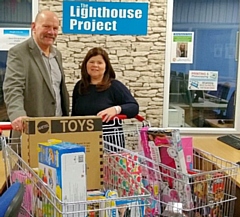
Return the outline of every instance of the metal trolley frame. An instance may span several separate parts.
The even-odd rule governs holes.
[[[89,217],[91,213],[111,211],[117,209],[121,217],[120,210],[132,210],[132,215],[125,212],[125,217],[141,217],[140,212],[135,210],[143,207],[144,216],[151,217],[155,216],[200,217],[233,217],[234,207],[236,196],[236,185],[235,180],[238,173],[238,165],[215,156],[207,152],[193,148],[193,163],[191,172],[185,173],[159,162],[156,157],[159,152],[159,147],[151,147],[152,158],[146,157],[143,152],[141,145],[140,132],[142,126],[151,125],[139,116],[137,123],[131,120],[118,120],[126,117],[114,118],[117,124],[103,126],[103,137],[105,150],[104,159],[105,188],[112,190],[117,189],[119,193],[119,197],[97,201],[82,201],[71,203],[65,203],[59,200],[42,181],[31,168],[26,165],[15,151],[14,144],[2,137],[3,150],[6,168],[11,177],[12,172],[19,170],[26,173],[29,177],[29,181],[43,196],[48,202],[54,211],[64,216],[81,216],[80,214],[87,212]],[[85,207],[93,207],[96,203],[106,205],[90,210]],[[64,211],[58,207],[66,207]],[[30,216],[35,216],[29,211]],[[116,204],[111,208],[110,204]],[[111,217],[111,215],[102,216]]]
[[[150,145],[151,158],[145,156],[141,146],[142,146],[140,136],[141,127],[150,126],[148,121],[141,125],[137,122],[133,123],[122,123],[121,121],[122,127],[119,123],[116,127],[112,126],[107,133],[103,135],[104,140],[113,142],[118,145],[124,141],[124,146],[139,153],[138,159],[143,166],[142,175],[144,186],[148,189],[151,194],[150,204],[145,210],[145,216],[168,216],[191,217],[232,217],[234,213],[234,206],[236,198],[236,185],[235,181],[238,173],[238,165],[232,162],[230,162],[199,149],[193,148],[193,153],[192,158],[193,162],[191,170],[186,173],[180,171],[158,161],[159,157],[159,147]],[[164,131],[170,131],[170,129],[161,129]],[[143,121],[143,119],[139,119],[138,120]]]
[[[9,138],[2,135],[1,138],[1,142],[3,150],[3,158],[5,162],[5,171],[7,180],[10,184],[16,181],[19,181],[25,184],[25,193],[21,212],[18,216],[35,217],[49,216],[53,217],[57,216],[70,217],[98,217],[125,217],[143,216],[145,207],[148,203],[150,196],[150,194],[142,185],[140,178],[140,169],[141,165],[139,161],[135,159],[135,153],[122,147],[121,151],[125,155],[110,151],[116,149],[116,145],[106,142],[103,159],[104,188],[99,190],[110,192],[109,197],[101,197],[101,199],[97,199],[82,201],[68,202],[60,201],[53,190],[37,175],[37,170],[29,167],[26,162],[23,161],[18,152],[20,144],[16,143]],[[126,164],[122,164],[119,162],[128,162],[137,169],[137,173],[133,173],[126,168]],[[5,127],[3,126],[2,130],[11,129],[11,126]],[[15,178],[15,174],[20,175],[17,180]]]

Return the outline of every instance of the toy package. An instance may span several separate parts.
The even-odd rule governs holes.
[[[143,179],[142,180],[144,187],[148,190],[152,197],[148,200],[148,204],[145,208],[145,215],[152,217],[161,213],[160,203],[157,201],[160,201],[160,189],[161,181],[160,183],[161,178],[158,163],[160,163],[160,156],[158,150],[159,149],[155,147],[154,141],[153,143],[151,139],[149,142],[148,131],[149,127],[143,127],[140,132],[140,138],[141,142],[140,143],[142,147],[139,149],[142,149],[145,157],[152,160],[152,161],[156,162],[155,164],[150,161],[146,161],[146,166],[148,167],[143,167],[142,172]]]
[[[182,143],[179,130],[166,130],[159,128],[149,128],[147,133],[148,135],[148,140],[154,142],[155,146],[159,147],[160,157],[159,162],[160,162],[165,165],[178,170],[184,173],[187,173],[185,158],[182,146]]]
[[[149,171],[148,177],[154,177],[155,181],[160,181],[161,190],[160,188],[161,201],[166,203],[173,202],[182,203],[184,208],[189,209],[193,207],[193,203],[191,189],[188,178],[187,173],[188,173],[187,166],[190,168],[192,165],[192,149],[191,144],[189,145],[191,150],[187,150],[187,154],[191,156],[191,161],[186,165],[186,157],[184,152],[179,130],[175,130],[158,128],[148,128],[144,127],[146,128],[142,128],[140,132],[143,149],[145,156],[151,159],[155,162],[159,163],[158,172],[152,172],[156,170],[154,165],[148,165],[153,169]]]
[[[106,197],[104,196],[99,195],[95,195],[93,196],[87,196],[87,199],[88,201],[99,200],[99,202],[88,204],[87,209],[88,209],[88,213],[87,216],[90,217],[106,217],[106,210],[100,210],[105,208],[105,201],[102,200],[106,200]],[[96,210],[98,211],[93,211]]]
[[[219,173],[215,173],[212,178],[212,184],[211,182],[210,192],[212,193],[213,199],[215,202],[219,202],[223,201],[224,197],[224,192],[225,184],[224,175],[225,174],[217,172]]]
[[[188,171],[191,171],[193,168],[193,141],[192,137],[188,136],[183,136],[185,137],[181,137],[183,151],[184,153],[186,165]]]
[[[33,178],[31,174],[26,172],[24,172],[20,170],[15,170],[17,171],[13,171],[11,175],[11,181],[13,182],[17,182],[24,183],[25,187],[25,192],[24,194],[22,206],[27,210],[27,212],[25,210],[21,209],[19,215],[18,213],[18,217],[30,217],[30,215],[26,212],[33,213],[32,212],[32,201],[33,185],[31,181],[32,177]]]
[[[104,167],[105,171],[105,176],[104,178],[105,182],[111,184],[121,186],[121,192],[117,192],[122,196],[131,196],[136,195],[141,193],[142,186],[141,175],[141,168],[138,161],[138,157],[125,152],[120,152],[116,154],[110,154],[104,158],[108,161],[107,162]]]
[[[149,217],[153,217],[160,213],[161,208],[160,207],[160,188],[161,184],[159,181],[153,180],[149,177],[148,178],[144,178],[142,179],[144,187],[148,190],[151,195],[152,196],[148,199],[146,199],[144,214]]]
[[[85,151],[85,147],[80,145],[66,142],[61,142],[52,140],[45,143],[39,143],[39,177],[47,184],[49,189],[45,193],[51,200],[52,191],[61,201],[67,202],[86,201],[87,197],[86,188],[86,174]],[[36,188],[34,193],[39,194],[36,198],[35,204],[38,212],[42,212],[43,216],[47,217],[58,216],[62,216],[55,212],[55,211],[50,203],[41,196]],[[57,204],[60,210],[65,211],[73,211],[86,210],[86,205],[82,204],[77,207],[71,206],[72,210],[68,210],[71,208],[63,206],[62,208],[60,204]],[[71,216],[85,217],[87,213],[76,213]],[[40,206],[36,205],[40,203]],[[42,210],[38,210],[42,207]]]
[[[144,216],[144,209],[143,202],[141,199],[137,200],[139,199],[132,200],[134,199],[124,199],[122,198],[118,200],[118,195],[117,191],[113,190],[107,190],[105,194],[105,196],[108,200],[106,203],[106,207],[111,209],[106,210],[106,217],[129,217]],[[110,200],[113,199],[115,200]]]
[[[140,144],[142,147],[143,153],[146,158],[153,160],[155,160],[155,162],[159,162],[161,160],[153,157],[158,156],[160,155],[155,154],[153,153],[157,150],[151,147],[154,147],[149,145],[148,131],[149,127],[143,127],[140,131],[140,140],[141,140]],[[156,171],[160,170],[159,169],[157,166],[150,161],[148,161],[146,162],[147,170],[147,175],[152,178],[157,180],[160,179],[159,175]]]
[[[194,184],[193,188],[194,188],[195,201],[198,203],[202,204],[207,202],[208,188],[207,179],[206,175],[202,175],[200,176],[196,176],[194,180]]]

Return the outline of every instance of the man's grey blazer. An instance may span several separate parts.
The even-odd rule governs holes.
[[[50,77],[38,47],[37,46],[32,37],[31,38],[11,48],[8,53],[6,73],[3,85],[3,92],[9,118],[11,122],[19,116],[40,117],[46,117],[55,116],[56,107],[56,103],[54,95],[54,91],[52,87]],[[61,53],[57,50],[56,60],[57,60],[62,76],[62,80],[60,88],[61,90],[62,111],[64,116],[69,115],[69,94],[68,94],[65,82],[65,78],[62,65],[62,58]]]

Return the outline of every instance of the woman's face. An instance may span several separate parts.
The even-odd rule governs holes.
[[[87,73],[90,75],[91,79],[91,83],[96,84],[102,81],[106,68],[106,64],[102,56],[101,55],[97,55],[90,58],[87,62],[87,67],[86,65],[87,71]]]
[[[180,45],[180,50],[185,50],[185,45],[183,44]]]

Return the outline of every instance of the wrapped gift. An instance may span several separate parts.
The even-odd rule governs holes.
[[[107,161],[105,164],[105,175],[104,179],[105,182],[110,184],[119,186],[123,189],[121,193],[119,192],[121,196],[130,196],[136,194],[140,194],[141,192],[142,181],[141,180],[141,167],[138,161],[138,156],[130,154],[130,153],[123,152],[121,153],[108,154]]]

